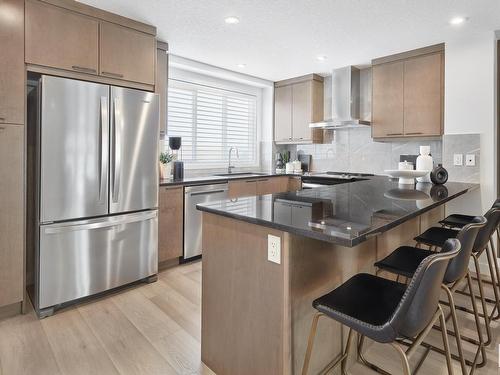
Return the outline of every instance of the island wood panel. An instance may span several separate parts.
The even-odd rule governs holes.
[[[439,223],[440,220],[444,219],[445,215],[445,205],[441,205],[437,207],[420,215],[420,233],[422,233],[429,228],[433,226],[441,226]]]
[[[283,232],[203,212],[203,250],[202,297],[202,341],[201,355],[202,361],[212,370],[219,375],[235,374],[244,375],[290,374],[284,359],[289,356],[289,349],[285,348],[286,327],[290,326],[285,298],[288,293],[285,284],[285,265],[267,261],[267,235],[271,234],[281,238],[282,260],[287,258],[287,247]]]
[[[373,264],[375,260],[376,239],[374,237],[359,245],[351,248],[344,247],[326,242],[286,233],[289,238],[289,296],[291,315],[291,330],[292,374],[300,374],[307,346],[307,341],[313,316],[316,311],[312,306],[312,302],[317,298],[333,290],[355,274],[362,272],[373,273]],[[318,373],[337,355],[341,353],[343,341],[339,338],[346,334],[347,330],[340,324],[328,318],[322,318],[319,323],[313,353],[310,364],[309,373],[314,374]]]
[[[442,100],[444,96],[443,63],[443,53],[436,53],[413,58],[405,61],[404,70],[404,132],[406,136],[423,136],[442,135],[443,121],[443,105]]]
[[[24,148],[24,127],[17,125],[0,125],[0,236],[1,240],[0,247],[0,307],[9,305],[23,301],[24,291],[24,245],[23,241],[24,233]]]
[[[96,19],[38,1],[26,0],[26,53],[25,59],[27,63],[57,68],[89,74],[98,74],[99,54],[99,23]]]
[[[105,76],[154,85],[155,81],[156,41],[154,36],[147,34],[125,27],[107,22],[100,21],[99,66],[99,73]]]
[[[25,92],[24,47],[24,0],[3,0],[0,6],[0,18],[4,12],[6,17],[0,21],[0,44],[1,48],[0,59],[0,123],[24,124],[24,98]]]
[[[420,233],[420,218],[416,217],[405,222],[387,231],[382,233],[376,237],[377,241],[376,249],[377,249],[376,259],[377,261],[382,259],[394,251],[398,247],[404,245],[410,245],[412,246],[416,243],[412,240]]]
[[[404,72],[404,61],[396,62],[373,66],[372,71],[372,137],[399,137],[403,136],[404,130],[404,108],[403,104]]]
[[[179,187],[160,187],[159,198],[158,250],[158,262],[163,262],[183,256],[183,215],[184,199],[183,186]]]

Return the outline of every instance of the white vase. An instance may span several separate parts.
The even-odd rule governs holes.
[[[420,146],[420,154],[416,160],[416,170],[429,171],[433,170],[433,159],[430,155],[430,146]],[[431,182],[430,177],[430,173],[427,173],[425,176],[416,178],[418,182]]]
[[[160,179],[167,179],[171,178],[172,170],[172,163],[168,163],[164,164],[163,163],[159,163],[159,169]]]

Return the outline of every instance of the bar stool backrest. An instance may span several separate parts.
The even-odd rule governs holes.
[[[487,219],[481,216],[478,216],[473,218],[472,222],[464,226],[459,232],[456,238],[460,241],[461,247],[458,255],[449,261],[449,264],[444,277],[444,283],[449,284],[453,283],[463,278],[467,272],[472,251],[479,231],[487,225]]]
[[[443,280],[449,261],[457,255],[460,249],[460,242],[456,239],[448,239],[443,246],[441,252],[426,257],[421,263],[414,274],[399,304],[389,322],[394,331],[395,337],[415,337],[429,324],[436,313]]]
[[[497,228],[500,223],[500,203],[495,203],[494,205],[484,216],[487,220],[487,224],[482,228],[481,228],[477,234],[473,249],[474,252],[478,252],[482,250],[487,247],[489,241],[494,232]]]

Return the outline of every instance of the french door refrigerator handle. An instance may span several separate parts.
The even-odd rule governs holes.
[[[119,103],[118,98],[113,98],[113,122],[112,126],[113,130],[113,177],[112,198],[114,203],[118,202],[121,168],[121,125],[122,127],[121,115],[118,106]]]
[[[103,182],[106,180],[106,172],[107,158],[104,153],[105,147],[108,143],[108,101],[106,96],[101,96],[100,101],[99,131],[99,172],[99,201],[101,201],[103,196],[107,193],[102,189],[107,185]]]
[[[126,215],[126,217],[114,220],[98,221],[82,224],[52,224],[45,226],[44,231],[47,234],[53,234],[70,232],[75,231],[90,230],[114,227],[120,225],[133,223],[152,219],[158,216],[156,211],[152,211],[150,212],[136,214]]]

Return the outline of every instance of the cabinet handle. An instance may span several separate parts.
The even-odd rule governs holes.
[[[123,74],[109,72],[103,71],[102,74],[105,75],[111,76],[113,77],[122,78],[124,77]]]
[[[401,133],[388,133],[385,135],[389,136],[404,135]]]
[[[74,65],[73,64],[72,69],[77,71],[88,72],[95,73],[97,72],[96,69],[84,67]]]
[[[406,135],[415,135],[424,134],[421,132],[410,132],[406,133]]]
[[[270,180],[268,179],[259,179],[261,180],[257,180],[257,182],[266,182]]]
[[[4,126],[0,126],[0,132],[4,131],[6,128]]]
[[[0,121],[3,121],[1,122],[5,121],[5,117],[0,117]]]

